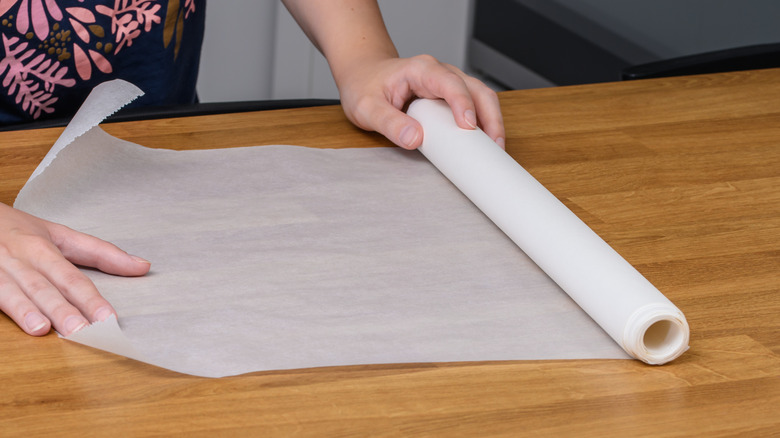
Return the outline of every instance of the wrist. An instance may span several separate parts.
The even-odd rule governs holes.
[[[340,91],[342,91],[350,85],[360,81],[367,76],[373,76],[372,72],[381,69],[381,65],[398,58],[398,54],[394,50],[381,52],[375,51],[368,51],[365,53],[352,52],[349,57],[340,57],[332,59],[328,59],[329,66],[334,79]]]

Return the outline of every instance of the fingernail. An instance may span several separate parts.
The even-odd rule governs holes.
[[[494,141],[503,149],[505,149],[505,139],[501,137],[499,137]]]
[[[97,321],[104,321],[108,319],[113,313],[112,309],[106,306],[103,306],[98,309],[94,314],[94,319]]]
[[[400,140],[403,145],[407,147],[412,147],[416,141],[419,135],[418,130],[414,126],[408,125],[402,129],[400,136]]]
[[[477,120],[474,111],[470,110],[466,110],[464,114],[464,117],[467,124],[472,128],[476,128],[477,126]]]
[[[76,316],[72,315],[67,318],[64,323],[64,326],[66,330],[66,336],[74,333],[80,330],[85,327],[88,323],[84,318],[80,316]]]
[[[47,323],[43,316],[36,312],[31,312],[25,316],[25,324],[27,328],[29,333],[34,333],[45,327]]]
[[[151,262],[147,260],[140,257],[134,255],[130,255],[131,258],[135,261],[140,263],[151,264]]]

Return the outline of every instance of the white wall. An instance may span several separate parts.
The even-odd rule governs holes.
[[[276,0],[210,0],[207,12],[205,37],[198,88],[202,102],[236,100],[310,98],[337,98],[338,94],[325,60],[308,41],[282,4]],[[463,68],[465,64],[465,51],[469,20],[468,15],[470,0],[379,0],[380,6],[390,34],[402,56],[410,56],[428,52],[443,61]]]
[[[271,95],[272,73],[270,66],[273,61],[276,8],[284,8],[278,4],[278,0],[210,0],[207,4],[205,33],[197,89],[202,102],[266,99]]]

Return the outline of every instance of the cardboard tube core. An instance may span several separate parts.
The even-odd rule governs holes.
[[[673,351],[677,349],[681,342],[683,342],[684,334],[681,326],[669,320],[659,320],[651,325],[645,332],[643,338],[643,342],[645,347],[650,354],[656,356],[667,356]]]

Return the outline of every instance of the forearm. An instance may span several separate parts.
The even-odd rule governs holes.
[[[375,0],[283,0],[283,2],[308,37],[327,59],[335,79],[338,85],[348,73],[361,65],[378,60],[398,57],[397,52],[387,32],[378,6]]]

